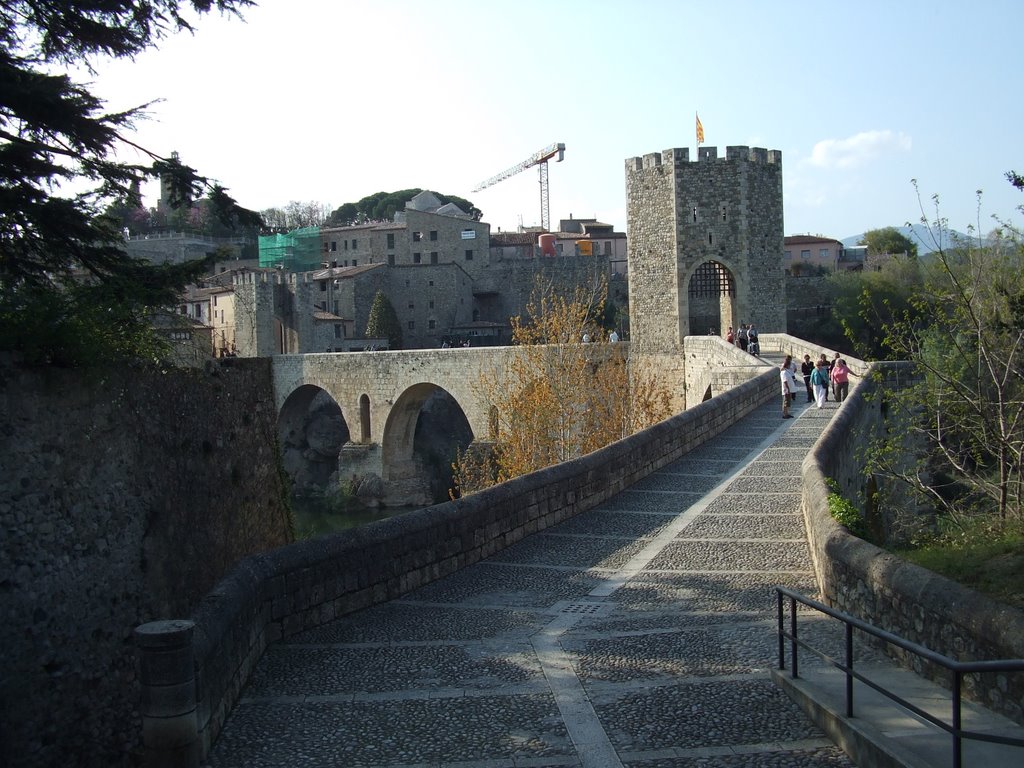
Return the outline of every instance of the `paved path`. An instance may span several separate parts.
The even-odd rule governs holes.
[[[678,768],[694,766],[853,766],[846,756],[817,730],[769,679],[776,660],[774,584],[783,584],[816,595],[797,491],[800,463],[836,407],[796,406],[796,419],[783,421],[774,401],[699,449],[591,511],[523,541],[496,556],[406,596],[281,642],[268,649],[209,758],[210,766],[362,766],[476,768],[581,766],[588,768]],[[830,626],[812,619],[806,632],[829,641]]]

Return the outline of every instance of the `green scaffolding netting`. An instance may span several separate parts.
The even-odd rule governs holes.
[[[306,271],[320,268],[322,261],[320,233],[319,227],[307,227],[294,230],[285,234],[278,234],[259,237],[259,267],[281,268],[287,271]]]

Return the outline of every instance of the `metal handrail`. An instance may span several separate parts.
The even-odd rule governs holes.
[[[986,672],[1024,672],[1024,659],[959,662],[861,620],[787,588],[777,585],[779,670],[786,670],[785,655],[786,640],[790,640],[792,661],[791,678],[798,678],[798,648],[803,648],[842,671],[846,679],[845,700],[847,717],[853,717],[853,684],[856,679],[920,717],[952,735],[953,741],[953,768],[962,768],[962,741],[966,739],[1024,747],[1024,739],[962,729],[961,689],[963,674]],[[950,671],[952,675],[951,698],[952,710],[951,723],[936,717],[854,670],[853,635],[854,628],[888,643],[898,647]],[[845,629],[845,663],[837,660],[799,639],[797,629],[797,602],[843,622]],[[785,597],[789,597],[790,617],[790,630],[785,630]]]

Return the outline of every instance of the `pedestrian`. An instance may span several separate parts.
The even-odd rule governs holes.
[[[733,344],[735,340],[734,331],[731,325],[727,328],[726,339],[729,344]]]
[[[790,404],[792,396],[795,391],[795,380],[792,367],[792,355],[787,355],[780,369],[780,379],[783,402],[782,407],[782,419],[788,419],[793,417],[790,414]]]
[[[801,370],[806,390],[807,403],[811,403],[814,399],[811,378],[814,368],[814,364],[809,354],[805,354],[804,359],[801,365]]]
[[[746,352],[748,347],[748,343],[747,328],[745,324],[741,323],[737,335],[738,343],[742,351]]]
[[[822,352],[819,357],[816,366],[824,366],[826,370],[825,369],[826,377],[828,374],[829,366],[827,357],[826,353]],[[829,390],[830,386],[826,384],[825,398],[826,403],[828,399]]]
[[[839,401],[838,396],[835,385],[831,375],[834,368],[837,362],[840,358],[840,353],[836,352],[833,358],[829,363],[829,374],[833,396],[837,403]]]
[[[759,340],[754,324],[750,324],[748,328],[748,350],[751,355],[760,355]]]
[[[799,381],[797,377],[798,371],[798,366],[796,361],[792,360],[790,364],[790,368],[793,374],[793,383],[794,385],[791,391],[790,396],[791,403],[795,402],[796,394],[796,388],[798,381]]]
[[[619,336],[614,328],[609,335],[609,342],[614,343],[619,342]]]
[[[848,395],[850,370],[843,359],[837,358],[836,362],[831,371],[830,377],[833,384],[833,391],[835,396],[836,402],[843,402]]]
[[[817,408],[821,409],[827,401],[827,396],[829,384],[827,361],[819,360],[816,364],[814,370],[811,375],[811,381],[814,391]]]

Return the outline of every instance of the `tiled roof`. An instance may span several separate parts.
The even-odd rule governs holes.
[[[350,279],[358,276],[368,271],[376,269],[385,266],[382,264],[368,264],[348,267],[338,267],[323,269],[312,272],[311,278],[315,280],[330,279]]]
[[[538,235],[534,233],[502,232],[492,232],[490,236],[490,245],[494,247],[536,245]]]

